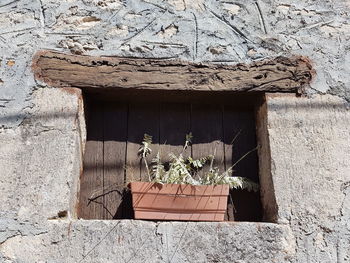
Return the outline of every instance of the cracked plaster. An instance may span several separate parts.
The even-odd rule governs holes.
[[[169,252],[175,252],[173,262],[350,262],[350,203],[349,182],[350,136],[349,132],[350,70],[350,6],[348,1],[305,1],[273,0],[225,1],[149,0],[145,1],[79,0],[60,1],[54,0],[5,0],[0,3],[0,189],[0,262],[78,262],[83,259],[87,262],[145,262],[169,262]],[[79,94],[51,88],[35,81],[31,69],[32,56],[42,48],[87,55],[112,55],[151,58],[177,58],[188,61],[230,64],[245,63],[268,57],[296,54],[309,57],[318,73],[309,90],[309,98],[269,97],[267,123],[271,149],[271,172],[274,183],[278,208],[278,224],[232,223],[213,224],[159,223],[136,221],[88,221],[75,219],[75,207],[81,163],[84,122],[79,110],[83,106]],[[69,212],[62,219],[58,214],[65,211]],[[141,259],[134,256],[141,254],[145,257]]]

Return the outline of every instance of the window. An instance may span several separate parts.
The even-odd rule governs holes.
[[[216,153],[215,165],[223,170],[235,163],[242,156],[256,146],[255,123],[255,108],[259,99],[257,95],[242,95],[225,92],[216,93],[210,92],[137,91],[129,92],[120,92],[108,95],[86,93],[86,100],[87,141],[84,159],[84,169],[81,179],[81,184],[79,210],[79,217],[87,219],[114,219],[133,218],[131,199],[128,192],[124,188],[130,180],[147,180],[147,176],[137,154],[144,133],[152,135],[154,143],[162,153],[162,159],[166,161],[168,152],[178,153],[182,148],[186,133],[193,132],[193,143],[188,152],[195,158],[201,156]],[[243,190],[232,190],[228,203],[227,220],[244,221],[261,221],[261,209],[259,193],[254,193]],[[247,177],[258,182],[258,167],[257,152],[255,151],[239,162],[235,168],[235,175]]]
[[[129,161],[141,141],[140,134],[147,132],[145,124],[149,124],[156,132],[147,131],[160,141],[159,147],[167,147],[172,150],[178,147],[177,140],[183,142],[181,132],[173,129],[166,134],[160,127],[171,128],[171,122],[166,125],[162,124],[163,116],[167,112],[173,117],[179,118],[180,112],[185,111],[185,119],[190,116],[190,128],[197,140],[192,148],[192,155],[199,151],[212,151],[216,146],[222,149],[218,165],[222,168],[235,161],[236,155],[242,155],[248,150],[243,147],[255,145],[255,132],[254,115],[258,116],[255,120],[259,145],[259,169],[258,169],[256,152],[245,159],[236,167],[236,175],[242,175],[258,181],[258,170],[260,175],[261,203],[258,194],[248,196],[248,193],[232,193],[236,211],[231,208],[227,211],[235,216],[235,220],[259,221],[263,209],[263,221],[277,222],[277,206],[271,174],[271,158],[267,125],[267,106],[259,100],[259,96],[263,97],[265,92],[280,92],[298,94],[305,94],[305,88],[311,81],[315,73],[308,58],[298,56],[274,58],[256,61],[249,64],[226,65],[194,63],[179,60],[113,57],[96,57],[72,55],[51,51],[38,51],[33,60],[32,69],[36,79],[42,81],[51,86],[64,89],[75,94],[77,88],[84,92],[87,99],[86,116],[88,124],[88,136],[84,164],[84,172],[81,176],[80,206],[78,210],[81,218],[102,218],[106,219],[131,217],[127,204],[130,200],[120,187],[128,181],[129,169],[137,169],[137,164]],[[231,128],[242,131],[234,146],[229,146]],[[137,121],[138,111],[146,115],[147,120]],[[254,91],[262,95],[251,95]]]

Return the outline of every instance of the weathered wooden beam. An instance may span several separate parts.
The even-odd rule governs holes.
[[[305,85],[311,81],[314,72],[308,59],[303,57],[278,57],[273,59],[254,62],[250,64],[238,64],[233,66],[210,64],[198,64],[176,60],[111,57],[98,57],[71,55],[49,51],[41,51],[36,54],[33,63],[33,70],[37,79],[56,87],[75,87],[87,90],[98,89],[133,89],[207,91],[239,91],[289,92],[302,92]]]

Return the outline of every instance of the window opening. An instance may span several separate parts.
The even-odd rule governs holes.
[[[242,156],[256,146],[255,121],[255,109],[259,95],[240,95],[222,92],[218,93],[183,93],[167,91],[167,93],[153,92],[119,93],[109,97],[99,94],[85,94],[86,102],[87,139],[84,157],[84,169],[81,179],[81,187],[79,201],[79,217],[86,219],[124,219],[133,217],[130,193],[124,189],[128,181],[147,180],[147,175],[137,153],[145,133],[153,135],[153,147],[157,146],[163,155],[163,162],[167,157],[167,153],[172,152],[177,153],[181,151],[186,133],[192,132],[194,137],[190,152],[193,158],[216,153],[215,165],[223,170],[233,164]],[[226,221],[261,221],[261,206],[259,193],[249,192],[245,190],[231,190],[226,217]],[[235,168],[234,175],[246,177],[258,182],[258,167],[257,152],[255,151],[242,160]]]

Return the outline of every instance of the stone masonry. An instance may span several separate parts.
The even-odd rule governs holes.
[[[47,262],[233,262],[241,263],[262,262],[314,263],[318,262],[341,263],[350,262],[350,3],[346,0],[323,1],[319,0],[292,1],[288,0],[207,0],[63,0],[0,0],[0,262],[10,263]],[[266,95],[264,124],[270,155],[264,173],[271,177],[271,190],[276,200],[277,211],[273,223],[236,222],[224,223],[151,222],[131,220],[77,220],[76,207],[84,143],[86,134],[81,91],[54,88],[35,80],[31,67],[34,54],[43,49],[75,54],[170,59],[231,65],[280,56],[302,55],[309,58],[317,72],[304,97],[272,93]]]

